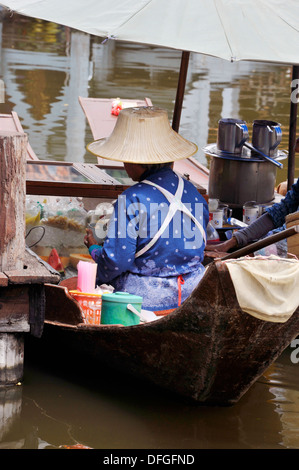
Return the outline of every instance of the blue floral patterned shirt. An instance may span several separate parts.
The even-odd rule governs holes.
[[[287,192],[286,197],[279,202],[281,203],[276,203],[271,207],[266,209],[267,212],[271,217],[276,228],[284,226],[285,221],[285,217],[289,214],[294,212],[298,210],[299,204],[299,177],[297,182],[293,184],[291,190]]]
[[[177,298],[170,299],[171,296],[177,297],[177,277],[183,275],[186,279],[182,294],[183,301],[191,292],[204,273],[203,261],[205,244],[202,234],[192,219],[180,211],[176,212],[173,218],[159,239],[144,253],[136,258],[136,253],[150,242],[161,226],[169,209],[169,202],[159,189],[142,181],[129,188],[120,195],[116,203],[114,212],[109,223],[107,235],[102,248],[95,244],[89,248],[89,252],[98,265],[97,274],[97,285],[111,283],[116,289],[143,296],[144,301],[143,307],[158,310],[164,308],[174,308],[178,305]],[[205,200],[190,181],[184,180],[184,188],[181,200],[199,222],[205,234],[209,218],[208,206]],[[169,168],[164,168],[149,175],[145,178],[174,194],[178,186],[178,175]],[[157,290],[163,285],[164,293]],[[172,295],[170,283],[173,289]]]

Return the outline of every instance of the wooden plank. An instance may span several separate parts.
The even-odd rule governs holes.
[[[42,274],[33,270],[28,272],[24,271],[19,271],[15,270],[17,271],[9,271],[5,273],[7,275],[10,284],[38,284],[46,282],[50,283],[53,279],[53,276],[49,275],[49,273],[45,274]]]
[[[42,335],[44,325],[46,300],[45,293],[45,284],[39,284],[37,285],[31,285],[29,289],[29,315],[30,331],[31,335],[36,336],[34,337],[40,338]]]
[[[34,253],[30,250],[26,249],[24,256],[24,262],[23,269],[19,270],[11,270],[5,272],[10,284],[31,284],[52,283],[54,284],[59,282],[60,278],[59,273],[54,270],[46,263],[42,260]]]
[[[209,178],[208,174],[199,167],[195,165],[193,161],[188,159],[184,159],[174,163],[174,170],[183,177],[191,181],[200,191],[203,194],[207,193],[208,189]]]
[[[3,287],[8,285],[8,280],[7,276],[4,273],[0,273],[0,287]]]
[[[74,163],[73,166],[75,169],[88,178],[92,181],[99,184],[105,184],[122,185],[119,181],[107,174],[108,173],[102,170],[97,166],[93,164],[85,163]]]
[[[39,181],[26,181],[26,193],[31,195],[62,196],[101,198],[116,198],[129,186],[123,185],[117,185],[90,183],[65,183],[61,182]]]

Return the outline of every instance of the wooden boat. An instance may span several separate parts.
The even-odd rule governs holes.
[[[237,402],[248,389],[299,333],[298,309],[286,323],[278,324],[259,320],[243,312],[238,303],[232,282],[224,262],[211,263],[201,282],[184,304],[169,315],[152,322],[129,327],[94,325],[84,323],[83,313],[79,304],[69,295],[66,287],[46,284],[46,308],[44,329],[41,338],[33,338],[35,348],[39,347],[50,354],[54,348],[60,357],[73,362],[85,356],[97,361],[99,367],[103,364],[144,379],[188,399],[205,404],[229,405]],[[106,184],[102,189],[106,196],[108,187],[116,188],[114,184]],[[42,187],[38,187],[32,194],[42,194]],[[99,194],[99,186],[94,184],[95,188]],[[53,182],[53,191],[58,191]],[[35,159],[28,154],[28,160]]]
[[[35,347],[52,354],[54,348],[58,357],[68,363],[86,363],[90,360],[96,361],[96,376],[100,373],[102,367],[108,367],[150,382],[184,398],[200,404],[213,405],[230,405],[236,403],[249,388],[275,360],[299,333],[299,307],[285,323],[263,321],[241,310],[227,266],[224,260],[210,263],[200,283],[183,305],[170,314],[152,322],[132,326],[110,325],[92,325],[84,323],[81,307],[70,295],[66,286],[46,285],[46,309],[44,329],[42,339],[34,339]]]

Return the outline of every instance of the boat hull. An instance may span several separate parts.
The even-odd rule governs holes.
[[[48,302],[46,321],[42,338],[35,342],[49,350],[53,349],[53,344],[60,357],[66,357],[66,351],[73,360],[93,358],[100,369],[101,364],[150,382],[196,403],[210,405],[231,405],[237,402],[251,386],[289,345],[299,332],[299,308],[286,323],[266,322],[253,317],[240,309],[228,270],[224,263],[214,263],[208,267],[205,276],[189,298],[173,313],[154,322],[128,327],[114,325],[104,326],[88,325],[77,321],[81,314],[79,305],[75,305],[71,298],[65,299],[63,312],[58,306],[62,302],[57,294],[58,286],[47,286]],[[64,323],[67,315],[70,323]],[[60,314],[60,321],[56,320]]]

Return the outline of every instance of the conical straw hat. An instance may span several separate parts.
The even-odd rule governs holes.
[[[113,131],[109,137],[97,140],[87,145],[87,149],[96,156],[111,160],[130,163],[147,164],[159,164],[178,160],[190,157],[198,150],[197,145],[185,139],[173,130],[170,125],[166,111],[160,108],[154,107],[133,107],[124,109],[120,112]]]

